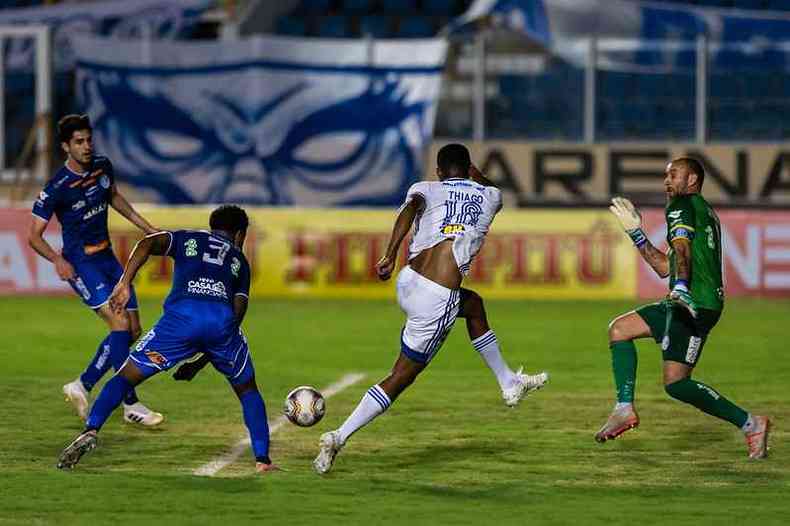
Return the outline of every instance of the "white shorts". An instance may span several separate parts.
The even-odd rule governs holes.
[[[401,350],[408,358],[420,363],[428,363],[439,350],[454,323],[459,311],[460,301],[460,289],[449,289],[424,277],[406,265],[397,276],[397,297],[399,305],[407,317],[401,338]]]

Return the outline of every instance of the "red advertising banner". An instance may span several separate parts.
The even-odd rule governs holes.
[[[0,209],[0,295],[17,294],[49,294],[70,292],[71,289],[67,283],[60,280],[52,264],[39,256],[29,247],[27,239],[32,216],[29,211],[17,209]],[[59,250],[61,246],[60,225],[54,218],[46,231],[44,237],[54,249]]]
[[[747,210],[718,210],[718,214],[722,225],[722,239],[724,258],[724,274],[725,296],[764,296],[771,297],[790,296],[790,212]],[[656,298],[667,294],[668,289],[667,280],[659,278],[647,264],[640,259],[638,274],[638,295],[642,298]],[[658,247],[666,251],[666,226],[663,210],[649,210],[642,213],[649,238]]]

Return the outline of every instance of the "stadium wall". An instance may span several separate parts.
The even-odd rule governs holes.
[[[661,205],[665,202],[662,182],[665,165],[674,158],[689,155],[700,159],[705,165],[707,174],[704,191],[706,198],[716,205],[732,207],[777,207],[790,208],[790,147],[785,144],[758,144],[742,143],[706,145],[658,142],[654,143],[613,143],[589,145],[580,143],[496,141],[469,143],[473,158],[484,173],[496,181],[505,192],[507,206],[515,206],[604,204],[613,195],[626,195],[642,203]],[[435,170],[436,153],[441,146],[454,141],[447,139],[433,142],[425,172],[430,179]]]
[[[491,298],[524,299],[586,299],[659,297],[666,293],[666,284],[652,275],[606,209],[572,209],[564,210],[510,210],[498,216],[485,245],[472,268],[466,285]],[[395,210],[303,209],[250,208],[252,227],[245,250],[253,268],[253,297],[393,298],[394,281],[379,283],[372,266],[384,250],[395,214]],[[725,210],[720,213],[724,230],[726,287],[728,296],[790,296],[790,211]],[[0,209],[0,295],[42,295],[71,293],[68,285],[60,281],[51,264],[36,255],[25,242],[31,214],[25,209]],[[166,229],[205,228],[210,208],[140,207],[153,224]],[[138,276],[137,289],[140,296],[161,297],[169,290],[172,267],[169,258],[153,258]],[[124,260],[140,235],[124,220],[113,213],[110,220],[115,252]],[[645,210],[646,227],[653,242],[661,246],[664,230],[662,211]],[[53,222],[46,237],[55,247],[59,246],[58,226]],[[406,260],[403,252],[399,264]]]

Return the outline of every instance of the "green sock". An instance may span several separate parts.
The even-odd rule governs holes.
[[[739,427],[743,427],[748,418],[748,413],[722,396],[711,387],[690,378],[687,378],[665,386],[665,390],[671,397],[692,405],[704,412],[729,422]]]
[[[618,403],[632,403],[634,399],[634,395],[636,378],[637,360],[636,347],[632,341],[621,341],[611,343],[610,347],[612,354],[612,365],[617,393],[617,399]]]

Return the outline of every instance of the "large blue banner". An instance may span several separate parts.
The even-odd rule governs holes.
[[[455,20],[451,28],[460,28],[471,22],[485,18],[490,20],[494,26],[522,33],[571,61],[580,64],[586,60],[587,38],[595,36],[599,43],[599,67],[610,69],[624,69],[648,71],[665,71],[693,67],[695,63],[695,39],[700,35],[707,36],[714,68],[760,68],[787,69],[790,65],[790,17],[788,13],[693,7],[669,3],[622,0],[476,0],[465,14]],[[667,40],[675,43],[667,46]]]
[[[332,206],[399,204],[408,186],[422,177],[423,154],[430,143],[446,48],[443,39],[376,42],[265,37],[229,42],[191,43],[124,41],[84,37],[74,40],[77,57],[77,86],[81,104],[92,118],[97,149],[110,157],[122,179],[144,192],[151,201],[189,204],[227,201],[271,205]]]
[[[71,42],[74,35],[91,34],[125,38],[141,38],[172,39],[189,35],[202,14],[214,4],[215,0],[110,0],[78,4],[71,3],[52,6],[0,10],[0,25],[14,25],[37,24],[48,25],[52,29],[53,61],[58,72],[73,69],[74,63]],[[32,39],[15,38],[6,40],[5,67],[14,72],[32,72],[35,56],[35,48]]]

